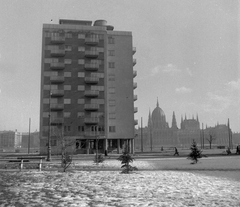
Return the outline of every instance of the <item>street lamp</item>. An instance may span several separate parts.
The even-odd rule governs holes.
[[[47,161],[51,161],[51,81],[50,83],[49,98],[49,119],[48,134],[48,146],[47,157]]]

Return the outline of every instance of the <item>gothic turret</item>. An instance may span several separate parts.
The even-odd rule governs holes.
[[[172,121],[172,129],[178,129],[175,115],[175,112],[173,112]]]

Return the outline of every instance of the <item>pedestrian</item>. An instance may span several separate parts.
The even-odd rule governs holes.
[[[179,153],[176,147],[175,146],[175,151],[174,156],[177,155],[179,156]]]
[[[231,154],[231,151],[229,147],[228,147],[227,151],[226,149],[227,155]]]
[[[240,146],[238,145],[237,144],[236,153],[236,154],[240,154]]]
[[[105,150],[105,156],[108,156],[108,152],[109,151]]]

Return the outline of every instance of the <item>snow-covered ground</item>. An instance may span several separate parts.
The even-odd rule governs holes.
[[[111,206],[151,206],[155,207],[160,206],[174,206],[178,207],[185,206],[233,206],[235,207],[240,206],[240,172],[239,157],[221,159],[217,158],[203,159],[196,165],[191,165],[189,160],[184,159],[154,160],[137,160],[132,164],[140,169],[132,174],[120,174],[120,163],[115,160],[107,160],[102,164],[97,167],[90,161],[83,161],[75,162],[75,169],[71,168],[67,173],[58,172],[57,169],[50,168],[41,172],[35,170],[19,172],[0,171],[0,206],[67,206],[100,206],[104,207]],[[112,168],[114,170],[108,171]]]

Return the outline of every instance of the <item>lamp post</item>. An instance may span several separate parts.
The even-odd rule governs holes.
[[[47,157],[47,161],[51,161],[51,83],[50,83],[49,98],[49,119],[48,134],[48,146]]]

